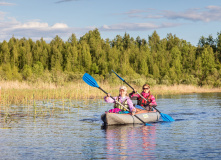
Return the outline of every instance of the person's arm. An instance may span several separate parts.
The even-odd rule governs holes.
[[[127,103],[129,107],[130,111],[130,113],[131,111],[133,115],[135,114],[136,110],[136,109],[133,105],[133,104],[132,100],[128,97],[127,99]],[[134,114],[133,113],[134,111]]]
[[[110,103],[114,103],[115,102],[111,97],[110,99],[110,94],[106,94],[108,95],[104,97],[105,102]],[[117,97],[112,97],[116,100]]]
[[[130,98],[136,98],[134,97],[138,98],[141,96],[138,94],[134,94],[137,92],[135,88],[133,91],[133,93],[132,91],[129,95]]]
[[[134,96],[135,92],[133,90],[130,94],[129,92],[129,97],[132,98]]]
[[[151,103],[148,105],[153,106],[157,106],[157,104],[154,96],[152,94],[151,96]]]

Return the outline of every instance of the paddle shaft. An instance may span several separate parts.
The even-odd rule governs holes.
[[[133,91],[135,89],[124,80],[122,81],[127,84]],[[135,92],[140,95],[140,97],[144,99],[145,101],[149,101],[147,99],[142,96],[139,92]],[[161,113],[158,109],[157,110],[155,106],[151,106],[158,112]],[[142,105],[141,107],[145,109]]]
[[[86,72],[82,78],[85,82],[86,83],[91,86],[93,87],[97,87],[98,88],[106,94],[109,94],[100,87],[99,86],[96,81],[92,76],[87,73]],[[128,109],[119,102],[116,100],[111,96],[110,96],[113,100],[124,108],[128,111],[130,111]],[[138,119],[143,123],[145,124],[143,125],[149,125],[146,123],[138,117],[135,115],[134,116]]]
[[[158,109],[157,110],[155,106],[152,106],[156,111],[160,113],[161,116],[164,121],[174,121],[174,119],[168,115],[161,113]],[[116,75],[117,77],[118,75],[118,79],[119,78],[124,82],[133,90],[135,89],[131,86],[122,78],[115,72],[112,70],[112,73],[113,71]],[[147,99],[143,97],[140,93],[136,92],[139,96],[140,94],[140,97],[147,101]],[[142,105],[141,107],[143,107],[145,109]]]
[[[142,96],[139,92],[135,92],[140,95],[141,99],[142,97],[145,101],[149,101],[147,99]],[[160,113],[161,113],[158,109],[157,110],[155,106],[152,106],[154,109]]]
[[[130,111],[118,101],[111,96],[110,96],[114,101],[120,105],[125,109],[128,111]],[[103,88],[97,87],[104,92],[105,94],[109,94],[107,92],[102,89]]]
[[[128,109],[119,102],[116,100],[111,96],[110,96],[114,101],[123,107],[128,111],[130,111]],[[143,123],[146,125],[147,125],[145,122],[136,115],[133,115]],[[109,94],[107,92],[102,89],[103,88],[97,87],[104,92],[105,94]]]
[[[156,111],[160,113],[161,116],[164,121],[174,121],[174,119],[168,115],[161,113],[158,109],[157,110],[155,106],[152,106]],[[141,94],[137,92],[141,97],[142,98],[147,101],[148,100],[144,98]]]
[[[114,71],[112,69],[112,73],[113,71],[118,78],[119,78],[125,83],[133,90],[135,89],[122,78]],[[145,100],[147,101],[144,97],[137,92],[135,93],[137,93]],[[145,111],[146,109],[144,106],[141,106]],[[159,111],[159,113],[160,113],[160,112]]]
[[[158,112],[159,112],[161,116],[164,121],[174,121],[174,119],[168,115],[161,113],[158,109],[157,110],[155,106],[151,106]],[[144,99],[145,101],[149,101],[147,99],[142,96],[139,92],[135,92],[140,95],[140,97]],[[123,81],[127,84],[134,90],[129,84],[125,82],[125,80]]]
[[[119,78],[125,83],[133,90],[135,89],[129,84],[115,72],[112,70],[117,76]],[[140,93],[136,92],[138,94],[145,100],[147,101]],[[145,109],[142,105],[141,107],[144,109]],[[156,110],[160,113],[157,109]],[[155,107],[154,106],[154,108],[155,108]]]

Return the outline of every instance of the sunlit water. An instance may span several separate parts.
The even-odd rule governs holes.
[[[211,93],[209,94],[198,94],[184,95],[162,96],[157,97],[158,108],[162,113],[167,114],[174,118],[176,122],[163,122],[162,120],[158,123],[152,123],[153,126],[145,126],[142,124],[134,125],[116,126],[102,127],[102,122],[99,117],[103,112],[112,108],[112,104],[103,103],[103,100],[77,101],[73,101],[64,103],[60,102],[38,102],[36,107],[38,108],[36,116],[30,113],[33,108],[29,108],[29,113],[26,107],[22,106],[18,107],[14,106],[14,112],[17,108],[17,114],[9,118],[6,123],[1,117],[0,130],[0,159],[57,159],[154,159],[221,159],[221,93]],[[46,110],[48,110],[47,114],[42,112]],[[43,115],[38,114],[41,110]]]

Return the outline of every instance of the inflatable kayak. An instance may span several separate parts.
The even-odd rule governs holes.
[[[134,116],[131,115],[131,113],[127,114],[111,113],[108,112],[101,115],[102,122],[103,121],[105,124],[106,125],[126,124],[133,124],[142,123],[139,119]],[[159,121],[160,115],[159,113],[154,111],[149,111],[151,112],[144,110],[139,110],[136,112],[136,116],[138,117],[146,123],[151,122],[155,122]]]

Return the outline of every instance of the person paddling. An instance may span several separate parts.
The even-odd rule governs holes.
[[[105,102],[110,103],[115,103],[114,106],[115,109],[120,109],[122,111],[126,111],[125,107],[126,108],[133,114],[131,115],[135,115],[136,109],[133,105],[132,101],[127,95],[127,88],[125,86],[121,86],[119,89],[119,96],[115,97],[113,97],[113,98],[121,103],[124,107],[123,107],[117,103],[116,104],[114,100],[110,98],[110,94],[106,94],[108,95],[104,97]]]
[[[148,100],[149,101],[145,101],[139,94],[134,94],[137,92],[135,88],[133,92],[129,94],[130,98],[135,97],[137,98],[137,105],[143,106],[145,107],[147,111],[153,111],[153,107],[151,106],[157,106],[157,104],[154,96],[152,94],[151,96],[150,90],[150,86],[148,84],[144,84],[143,86],[143,90],[141,94],[144,98]]]

